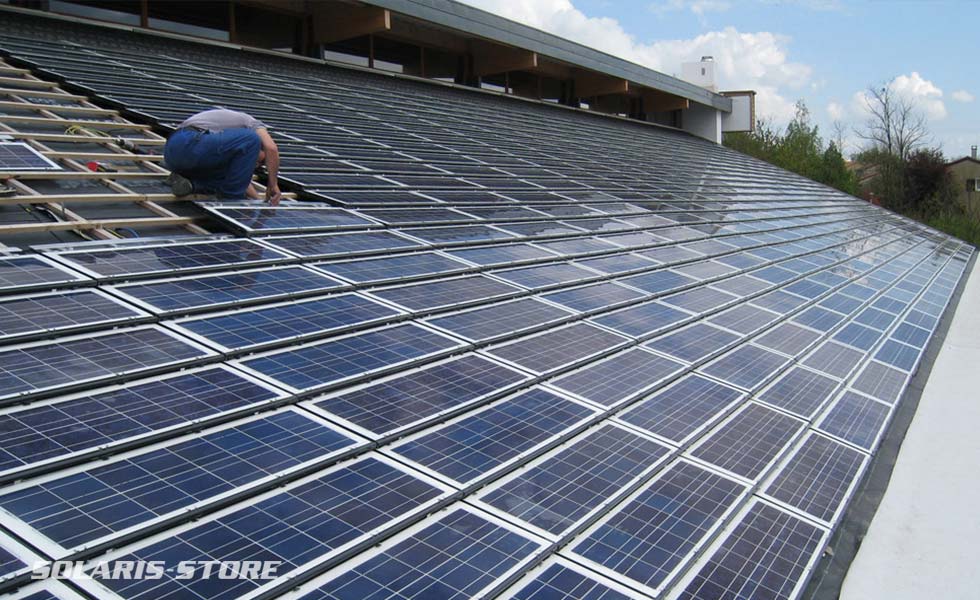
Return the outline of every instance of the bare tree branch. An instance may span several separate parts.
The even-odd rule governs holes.
[[[906,160],[916,148],[925,144],[929,136],[924,116],[911,101],[894,92],[886,85],[879,88],[871,86],[865,96],[869,116],[862,129],[856,129],[854,134],[869,143],[872,148],[884,151]]]

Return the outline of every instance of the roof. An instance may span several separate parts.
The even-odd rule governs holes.
[[[716,588],[770,586],[798,598],[875,454],[974,252],[971,245],[781,169],[684,133],[386,76],[39,18],[15,17],[0,22],[0,51],[17,64],[160,128],[215,104],[246,110],[270,125],[282,151],[282,174],[302,199],[274,208],[244,202],[198,203],[222,236],[172,236],[35,246],[0,257],[0,497],[0,592],[48,590],[67,600],[83,592],[97,598],[322,597],[392,595],[529,598],[571,586],[618,598],[708,598]],[[29,583],[33,561],[191,560],[281,560],[275,578],[180,580],[174,571],[146,583],[106,577]],[[7,97],[23,100],[38,88],[24,77],[6,79]],[[50,103],[53,116],[69,111],[76,100]],[[115,127],[105,115],[94,116],[89,127]],[[775,562],[786,567],[754,576]]]
[[[975,163],[980,164],[980,160],[977,159],[970,156],[964,156],[964,157],[948,162],[946,166],[951,167],[958,164],[966,162],[971,162]]]

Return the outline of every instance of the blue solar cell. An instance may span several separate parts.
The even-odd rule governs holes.
[[[662,475],[646,486],[627,503],[607,517],[573,548],[573,553],[651,589],[659,588],[686,557],[718,524],[745,491],[745,486],[686,462],[678,462]]]
[[[801,364],[840,379],[845,379],[864,359],[866,355],[862,351],[847,347],[832,341],[825,341],[806,357]]]
[[[20,346],[0,352],[0,397],[13,397],[126,374],[132,374],[168,365],[175,365],[211,355],[209,351],[184,341],[154,326],[69,338]]]
[[[404,324],[396,326],[269,353],[243,361],[243,365],[297,390],[311,390],[328,386],[337,382],[458,347],[459,343],[413,324]]]
[[[755,403],[750,403],[712,433],[692,451],[692,455],[737,475],[753,480],[757,479],[782,452],[788,444],[805,426],[804,422],[784,414]]]
[[[556,561],[527,583],[510,598],[514,600],[567,600],[573,598],[579,600],[629,600],[630,596],[611,588],[607,584],[594,579],[595,575],[587,576]]]
[[[853,389],[880,400],[889,404],[893,404],[898,401],[905,388],[908,375],[904,372],[875,361],[869,361],[861,372],[855,379],[852,384]]]
[[[618,417],[622,421],[663,437],[677,443],[681,443],[695,432],[724,413],[728,408],[744,397],[743,393],[697,375],[688,375],[669,387],[636,404]]]
[[[382,222],[392,224],[421,224],[443,222],[464,222],[478,220],[472,217],[448,208],[412,208],[371,209],[363,210],[362,213]]]
[[[399,313],[394,309],[354,293],[243,310],[211,316],[199,317],[178,321],[177,325],[186,330],[226,349],[244,349],[315,334],[320,335],[381,322]]]
[[[568,256],[617,249],[618,246],[596,238],[588,237],[563,240],[537,242],[536,245],[543,247],[564,256]]]
[[[568,317],[572,314],[565,310],[531,298],[525,298],[514,301],[495,304],[427,320],[431,324],[473,341],[479,341],[517,332],[559,321]]]
[[[580,438],[524,470],[515,478],[510,479],[479,496],[482,501],[502,511],[555,535],[561,535],[599,506],[625,489],[627,485],[642,473],[650,469],[671,452],[669,448],[616,426],[606,425]]]
[[[400,236],[392,232],[382,231],[352,233],[292,236],[265,238],[264,241],[275,246],[304,257],[310,257],[345,256],[355,254],[416,247],[425,245],[420,242]]]
[[[171,536],[121,556],[117,560],[165,560],[170,564],[185,560],[264,560],[281,561],[275,575],[282,577],[308,562],[315,561],[356,540],[368,537],[370,532],[392,524],[427,506],[442,493],[437,487],[370,456],[296,483],[283,490],[268,494],[257,501],[180,530]],[[170,596],[192,600],[211,598],[238,598],[269,582],[261,579],[204,577],[199,568],[192,577],[178,580],[179,572],[171,572],[156,580],[99,579],[100,583],[121,596],[138,600]]]
[[[838,313],[827,310],[818,306],[814,306],[793,317],[793,321],[823,332],[827,332],[834,328],[837,324],[844,320],[844,316]]]
[[[497,226],[502,229],[524,237],[536,237],[581,234],[584,230],[577,228],[571,227],[564,223],[556,222],[534,222],[532,223],[517,223],[501,224]]]
[[[0,290],[5,292],[63,283],[73,282],[86,279],[84,276],[70,272],[41,257],[31,256],[13,256],[11,257],[0,257]]]
[[[813,281],[809,279],[804,279],[781,288],[787,291],[809,299],[813,299],[821,295],[831,288]]]
[[[435,244],[444,244],[474,242],[502,239],[513,239],[516,235],[484,225],[472,225],[470,226],[444,227],[437,227],[413,229],[406,231],[411,235],[424,241]]]
[[[542,389],[534,388],[470,414],[437,429],[429,430],[394,447],[392,451],[460,483],[469,483],[484,476],[512,460],[523,456],[554,436],[581,424],[594,414],[592,410]]]
[[[715,261],[702,261],[694,263],[675,267],[676,271],[699,280],[705,280],[717,278],[737,270],[734,268]]]
[[[5,536],[0,535],[0,581],[20,570],[24,569],[29,566],[23,559],[13,552],[13,544],[8,542]]]
[[[55,458],[69,453],[90,450],[162,429],[193,423],[223,412],[264,403],[281,395],[222,367],[213,367],[152,381],[138,383],[0,414],[0,431],[4,431],[4,443],[0,453],[0,470],[7,470]]]
[[[314,406],[330,414],[335,415],[373,434],[380,436],[474,402],[484,397],[499,393],[527,379],[527,375],[474,354],[469,355],[409,372],[392,379],[315,402]]]
[[[913,346],[917,348],[922,348],[927,344],[931,334],[929,330],[903,322],[891,333],[891,338],[896,340]]]
[[[874,356],[874,358],[882,362],[906,371],[911,372],[914,370],[922,350],[890,339],[885,341]]]
[[[626,338],[585,323],[576,323],[567,327],[550,330],[542,334],[522,338],[488,350],[488,353],[537,373],[544,373],[573,364],[586,358],[611,349],[626,342]]]
[[[702,254],[685,248],[674,245],[666,246],[638,252],[636,253],[642,256],[661,263],[666,264],[702,258]]]
[[[291,297],[323,291],[338,287],[340,283],[320,273],[298,266],[254,270],[244,270],[233,273],[199,276],[142,283],[122,284],[111,288],[148,305],[151,310],[160,313],[220,306],[255,300],[282,297]]]
[[[709,319],[709,322],[718,325],[745,335],[755,332],[765,327],[778,318],[775,314],[748,304],[742,304],[723,312]]]
[[[828,523],[832,522],[846,499],[849,490],[862,470],[866,456],[859,451],[819,435],[811,434],[788,462],[779,472],[766,489],[766,494]]]
[[[806,299],[778,290],[774,291],[752,299],[751,303],[758,306],[771,310],[780,314],[786,314],[806,303]]]
[[[591,319],[595,322],[622,333],[638,338],[648,336],[691,317],[688,313],[667,306],[656,301],[641,304],[602,315]]]
[[[723,349],[740,338],[738,335],[704,323],[695,323],[694,325],[684,328],[648,342],[646,346],[690,363],[695,363]]]
[[[813,417],[817,411],[832,395],[840,383],[824,375],[797,367],[792,367],[758,396],[762,401],[792,413],[808,418]]]
[[[121,303],[104,294],[89,290],[82,290],[62,293],[20,296],[0,301],[0,342],[29,335],[75,328],[96,324],[103,324],[107,327],[144,316],[144,313]]]
[[[636,270],[653,268],[657,263],[651,260],[636,254],[619,254],[617,255],[578,261],[581,264],[604,273],[610,274],[621,273]]]
[[[496,276],[529,289],[537,289],[599,277],[602,275],[569,263],[558,263],[497,271],[491,272]]]
[[[629,223],[612,219],[591,218],[589,219],[578,219],[567,221],[567,223],[589,231],[598,232],[621,231],[621,230],[634,228],[640,226]]]
[[[863,303],[862,301],[849,297],[839,293],[836,293],[819,302],[820,306],[845,314],[849,314],[860,308]]]
[[[788,600],[796,596],[795,589],[806,573],[809,563],[822,548],[823,530],[783,511],[762,503],[756,503],[697,574],[678,598],[682,600],[696,600],[727,597],[732,590],[737,590],[740,598],[769,598],[775,600]]]
[[[684,364],[639,349],[631,349],[571,373],[553,381],[552,384],[560,389],[605,406],[613,406],[626,400],[684,369]]]
[[[620,280],[621,282],[650,293],[657,294],[663,293],[695,283],[697,280],[682,274],[666,270],[651,273],[633,276]]]
[[[883,334],[881,331],[854,322],[850,322],[843,326],[833,337],[834,340],[841,342],[862,350],[867,351],[871,349],[877,342]]]
[[[407,537],[396,538],[397,542],[383,547],[382,551],[368,560],[344,570],[316,589],[302,596],[300,600],[339,600],[395,598],[403,600],[461,599],[478,597],[481,591],[516,568],[540,549],[540,544],[472,512],[458,509],[434,521],[427,522],[424,528]]]
[[[319,263],[312,266],[355,283],[379,282],[462,271],[473,268],[464,263],[434,252],[425,252],[370,259],[366,258],[358,260],[329,263]]]
[[[537,259],[554,258],[555,254],[527,244],[513,244],[470,248],[449,251],[448,254],[480,265],[510,264],[517,262]]]
[[[411,310],[423,310],[470,303],[475,301],[512,295],[521,292],[521,288],[480,275],[471,276],[409,285],[405,285],[372,291],[373,295]]]
[[[355,443],[352,439],[291,409],[198,436],[189,440],[108,462],[87,470],[21,488],[0,496],[0,506],[49,539],[66,548],[74,547],[139,525],[249,484],[261,478],[285,471],[306,462],[323,459]]]
[[[542,297],[546,299],[571,309],[584,312],[609,307],[643,297],[644,293],[610,282],[600,283],[547,294]]]
[[[106,277],[192,271],[237,265],[262,263],[284,260],[289,256],[247,239],[237,239],[152,246],[121,247],[112,249],[82,250],[68,251],[57,253],[59,258],[96,275]]]
[[[755,389],[780,370],[790,359],[757,346],[749,345],[743,345],[724,355],[701,369],[705,373],[744,389],[749,390]]]
[[[310,207],[288,206],[271,207],[258,205],[246,207],[230,207],[216,206],[208,207],[211,212],[228,221],[234,226],[247,231],[260,231],[265,232],[310,229],[331,229],[376,226],[375,222],[357,215],[344,209],[327,207]]]
[[[890,409],[887,405],[847,390],[837,401],[820,422],[819,428],[823,431],[870,451],[874,449],[877,440],[890,413]]]

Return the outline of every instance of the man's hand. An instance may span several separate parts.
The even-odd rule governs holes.
[[[272,206],[277,206],[280,202],[282,195],[279,189],[277,184],[271,184],[266,187],[265,198],[268,203]]]

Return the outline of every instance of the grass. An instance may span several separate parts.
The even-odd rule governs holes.
[[[968,215],[949,212],[945,212],[922,220],[927,225],[963,240],[976,246],[980,246],[980,219],[975,218]]]

